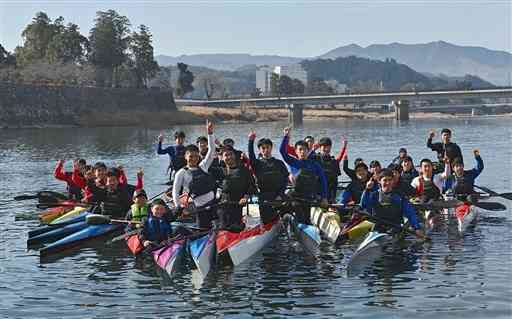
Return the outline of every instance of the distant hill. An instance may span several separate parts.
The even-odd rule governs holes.
[[[176,63],[181,62],[191,65],[205,67],[213,69],[233,71],[245,65],[284,65],[297,63],[303,60],[303,58],[276,56],[278,55],[261,55],[239,54],[197,54],[193,55],[183,55],[176,57],[161,55],[154,56],[159,65],[165,66],[176,65]]]
[[[442,41],[438,41],[424,44],[402,44],[398,43],[384,44],[376,44],[365,47],[354,44],[339,47],[324,54],[318,57],[324,59],[330,58],[345,57],[353,55],[372,59],[383,60],[387,58],[392,58],[399,62],[407,65],[413,69],[420,72],[426,72],[437,75],[442,74],[450,76],[464,76],[468,74],[476,75],[497,85],[510,85],[512,68],[512,54],[504,51],[500,51],[490,50],[482,47],[460,46]]]
[[[339,47],[317,57],[309,57],[309,59],[346,57],[351,55],[384,61],[387,58],[393,58],[399,63],[405,64],[416,71],[436,75],[443,74],[447,76],[463,77],[469,74],[477,76],[496,85],[511,85],[512,59],[512,54],[504,51],[490,50],[482,47],[460,46],[441,41],[422,44],[402,44],[398,43],[384,44],[376,44],[365,47],[354,44]],[[306,58],[271,55],[229,54],[197,54],[193,55],[183,55],[176,57],[161,55],[155,57],[159,64],[165,66],[174,65],[178,62],[183,62],[190,65],[201,66],[213,69],[233,71],[245,65],[282,65],[298,63]]]

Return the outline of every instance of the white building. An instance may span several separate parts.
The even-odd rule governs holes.
[[[301,81],[304,85],[305,86],[307,86],[308,75],[306,71],[304,70],[300,64],[290,64],[292,65],[275,66],[274,71],[274,73],[279,74],[277,75],[281,76],[285,75],[293,79],[296,79]]]
[[[272,67],[264,66],[256,70],[256,88],[260,90],[261,91],[263,95],[269,95],[271,91],[271,76],[273,72],[273,68]]]
[[[271,92],[271,78],[273,73],[281,76],[285,75],[293,79],[300,80],[306,87],[307,83],[307,73],[300,64],[294,64],[288,65],[269,67],[270,66],[263,66],[257,69],[256,74],[256,87],[261,91],[263,95],[269,95]]]

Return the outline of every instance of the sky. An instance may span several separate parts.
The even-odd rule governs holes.
[[[317,56],[337,47],[353,43],[363,46],[396,42],[412,44],[442,40],[459,45],[481,46],[491,49],[512,52],[512,0],[477,1],[473,0],[404,0],[329,1],[325,0],[295,1],[276,0],[222,1],[83,1],[46,1],[0,0],[0,43],[10,51],[22,43],[21,32],[38,11],[45,11],[52,20],[62,15],[66,21],[78,24],[83,35],[87,35],[93,24],[96,12],[111,9],[129,18],[133,27],[143,24],[147,25],[153,34],[155,53],[176,56],[184,54],[219,53],[275,54],[284,56],[307,57]]]

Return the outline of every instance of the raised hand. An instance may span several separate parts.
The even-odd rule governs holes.
[[[144,172],[142,168],[140,168],[137,172],[137,178],[141,179],[142,177],[143,179],[144,173]]]
[[[163,133],[160,133],[158,137],[158,140],[161,144],[163,141],[164,137]]]
[[[436,134],[434,129],[432,129],[431,131],[430,129],[429,136],[430,140],[431,139],[435,137],[435,133]]]
[[[291,129],[290,127],[285,127],[283,130],[283,135],[285,136],[289,136]]]
[[[474,149],[473,152],[473,153],[475,157],[480,156],[480,153],[478,149]]]
[[[78,171],[80,170],[79,165],[77,160],[74,160],[73,163],[73,169],[74,171]],[[64,162],[63,160],[58,161],[60,162],[62,161],[63,164]]]
[[[212,122],[208,120],[206,120],[206,124],[207,132],[208,135],[212,135],[214,130],[214,126],[213,122]]]
[[[375,180],[371,179],[367,182],[366,186],[366,190],[371,190],[374,186],[374,181]]]
[[[252,128],[248,136],[248,139],[254,141],[256,137],[256,133]]]

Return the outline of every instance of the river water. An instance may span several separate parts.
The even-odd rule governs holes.
[[[238,318],[261,317],[350,317],[421,318],[425,317],[508,318],[512,317],[512,231],[511,210],[500,212],[482,212],[475,227],[462,237],[453,232],[444,230],[433,233],[431,243],[410,245],[386,257],[356,276],[347,276],[347,261],[354,248],[348,245],[337,248],[324,244],[319,260],[305,256],[300,246],[284,233],[260,254],[236,269],[223,265],[201,283],[186,269],[171,281],[160,275],[150,260],[135,260],[122,243],[105,247],[101,241],[50,260],[41,261],[38,252],[26,249],[27,231],[38,225],[34,201],[16,202],[11,200],[14,196],[43,189],[64,190],[64,184],[53,179],[52,170],[57,160],[84,157],[90,162],[101,160],[109,164],[124,164],[130,182],[134,180],[136,170],[141,166],[145,172],[145,187],[150,196],[163,190],[164,174],[168,161],[167,157],[155,155],[155,140],[160,131],[140,128],[61,128],[56,129],[0,130],[0,316],[12,318],[31,317],[171,317],[176,318],[229,317]],[[425,157],[435,158],[435,154],[425,147],[426,133],[432,128],[449,127],[453,129],[455,141],[461,146],[467,165],[472,165],[472,148],[479,147],[486,166],[477,183],[502,193],[512,189],[512,159],[510,118],[469,118],[444,120],[413,120],[402,125],[388,120],[355,120],[306,122],[304,128],[295,130],[292,136],[301,137],[306,135],[329,136],[335,141],[335,150],[340,146],[342,135],[349,139],[349,160],[361,156],[367,161],[375,159],[387,164],[395,155],[399,147],[405,146],[416,162]],[[216,128],[218,138],[233,137],[239,147],[245,150],[247,131],[253,127],[259,136],[269,136],[278,144],[284,123],[222,125]],[[199,126],[181,127],[192,142],[205,129]],[[171,141],[171,130],[166,130],[167,141]],[[495,199],[510,207],[510,201]]]

